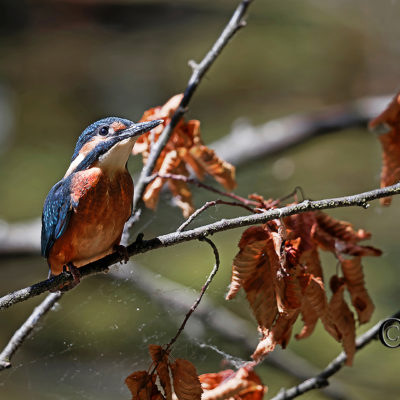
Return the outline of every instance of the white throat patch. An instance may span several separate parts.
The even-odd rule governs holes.
[[[99,157],[97,165],[102,169],[107,170],[107,172],[112,173],[119,171],[124,169],[130,155],[132,151],[134,144],[136,140],[136,137],[133,137],[126,139],[119,142],[115,145],[107,152]]]

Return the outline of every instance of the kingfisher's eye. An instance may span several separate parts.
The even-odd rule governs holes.
[[[100,135],[105,136],[108,134],[109,128],[110,127],[105,126],[101,128],[99,132]]]

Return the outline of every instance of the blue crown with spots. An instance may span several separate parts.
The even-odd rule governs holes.
[[[110,125],[114,122],[119,122],[123,123],[127,128],[134,123],[127,119],[122,118],[118,117],[108,117],[99,120],[93,123],[86,128],[79,137],[71,160],[72,161],[75,159],[79,153],[79,152],[84,145],[86,143],[93,137],[97,134],[98,128],[104,125]]]

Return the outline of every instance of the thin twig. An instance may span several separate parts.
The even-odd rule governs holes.
[[[171,348],[176,341],[184,330],[187,322],[199,305],[205,293],[212,281],[218,271],[220,264],[220,259],[218,250],[214,243],[210,239],[206,238],[200,238],[199,240],[206,242],[212,247],[215,259],[215,263],[213,268],[211,272],[201,290],[199,296],[195,301],[190,309],[186,314],[184,319],[182,323],[178,329],[175,335],[165,347],[163,350],[163,354],[168,354]],[[158,366],[159,362],[157,362],[153,367],[152,371],[148,374],[151,376],[153,375]],[[160,356],[160,361],[162,358]]]
[[[228,202],[223,200],[217,199],[218,200],[210,201],[206,202],[203,206],[193,212],[193,213],[181,226],[180,225],[176,231],[177,232],[181,232],[196,218],[203,212],[210,207],[220,204],[225,205],[235,206],[244,208],[249,211],[253,213],[255,213],[253,209],[243,204],[235,202]]]
[[[168,352],[171,347],[175,342],[178,338],[184,329],[188,320],[197,308],[210,284],[218,271],[220,264],[220,259],[218,250],[215,244],[208,238],[205,237],[200,239],[201,241],[205,241],[212,247],[215,258],[215,263],[213,268],[211,272],[201,290],[199,296],[194,303],[186,315],[182,323],[175,336],[171,340],[165,348],[165,352]]]
[[[188,177],[184,175],[165,173],[167,174],[163,174],[155,173],[148,178],[148,184],[156,178],[159,177],[163,179],[169,179],[182,181],[189,184],[192,184],[200,188],[203,188],[207,190],[238,201],[246,205],[253,205],[255,206],[260,204],[255,201],[248,199],[242,197],[234,193],[230,192],[225,192],[206,184],[205,184],[194,178]]]
[[[15,352],[16,352],[39,322],[40,320],[53,306],[62,296],[62,292],[50,293],[38,306],[37,306],[29,317],[13,335],[10,340],[6,346],[0,354],[0,371],[7,368],[11,368],[11,359]]]
[[[279,208],[268,210],[262,213],[222,220],[190,230],[181,232],[175,232],[153,238],[149,240],[137,240],[127,247],[127,253],[129,257],[140,253],[144,253],[159,248],[172,246],[181,243],[202,238],[215,233],[227,230],[258,224],[264,223],[268,221],[292,215],[310,211],[356,206],[360,206],[364,208],[368,208],[368,202],[377,199],[400,194],[400,183],[394,185],[354,195],[329,199],[314,201],[306,200],[300,203]],[[0,298],[0,309],[7,308],[14,304],[38,295],[50,289],[55,289],[63,283],[69,282],[73,280],[72,276],[66,271],[59,275],[20,290],[15,291]],[[108,270],[109,266],[123,260],[122,255],[116,252],[79,268],[82,277]]]
[[[191,99],[201,80],[223,49],[238,30],[244,26],[244,22],[243,18],[246,11],[252,0],[242,0],[236,9],[228,23],[221,34],[207,54],[199,64],[191,63],[193,71],[180,104],[172,117],[170,122],[163,131],[158,140],[152,148],[146,164],[142,170],[140,177],[135,189],[134,203],[133,212],[136,212],[139,203],[142,197],[146,187],[146,180],[152,173],[157,160],[162,151],[169,139],[175,127],[185,113]]]
[[[281,391],[274,397],[270,400],[286,400],[295,398],[311,390],[321,388],[327,386],[329,383],[328,379],[343,367],[347,359],[345,352],[341,352],[323,371],[314,377],[310,378],[295,386],[289,389],[285,389]],[[379,321],[377,324],[356,339],[356,351],[361,349],[375,339],[377,339],[379,331],[383,321]],[[392,318],[400,318],[400,311],[399,311],[393,315]]]

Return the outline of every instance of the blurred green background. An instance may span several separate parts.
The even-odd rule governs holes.
[[[102,117],[116,115],[138,120],[145,109],[163,103],[174,94],[183,91],[191,71],[187,65],[189,59],[200,60],[221,31],[238,1],[35,0],[15,1],[0,2],[0,121],[0,218],[12,223],[40,216],[44,199],[51,186],[62,177],[68,165],[77,136],[88,124]],[[362,96],[390,94],[399,88],[400,47],[399,2],[363,0],[301,0],[274,1],[256,0],[250,9],[247,27],[239,33],[224,51],[201,84],[191,104],[188,116],[201,120],[203,140],[208,143],[226,135],[237,118],[244,117],[256,125],[290,113],[315,110]],[[55,311],[50,313],[13,359],[13,368],[0,373],[0,399],[129,399],[130,395],[122,380],[134,370],[148,368],[147,344],[169,342],[184,315],[173,309],[164,310],[128,282],[114,280],[107,276],[96,276],[84,280],[78,288],[66,294]],[[379,143],[374,135],[364,130],[351,130],[320,137],[279,154],[241,167],[237,172],[239,195],[257,192],[267,197],[281,197],[300,184],[308,197],[315,199],[355,193],[378,187],[381,159]],[[398,224],[400,199],[394,199],[392,206],[383,210],[376,201],[369,209],[338,209],[331,214],[373,232],[372,244],[383,249],[384,256],[364,261],[367,286],[377,308],[371,324],[399,309],[400,302],[398,262],[400,255]],[[336,377],[346,388],[349,399],[398,399],[400,386],[398,380],[399,350],[388,350],[377,341],[357,355],[353,368],[344,368]],[[213,264],[212,251],[202,243],[192,242],[135,257],[135,261],[154,273],[154,280],[166,277],[187,286],[188,295],[196,296]],[[195,363],[199,373],[213,372],[225,367],[223,354],[247,360],[251,353],[193,321],[174,348],[173,356],[187,358]],[[256,326],[243,296],[227,305],[224,299],[240,229],[214,235],[221,254],[221,269],[208,292],[211,299],[250,320],[256,341]],[[0,290],[3,294],[44,279],[47,273],[46,261],[38,257],[0,257]],[[321,369],[342,349],[320,326],[308,340],[289,343],[289,348]],[[136,229],[148,238],[175,230],[183,220],[180,211],[173,206],[167,196],[155,213],[146,212]],[[43,297],[24,302],[0,313],[0,347],[4,346],[15,330]],[[272,394],[296,383],[296,379],[264,363],[257,370]],[[238,211],[220,206],[199,218],[198,224],[238,215]],[[336,261],[331,257],[323,257],[326,276],[336,271]],[[215,196],[194,190],[196,207]],[[142,162],[130,160],[130,172],[139,171]],[[323,394],[311,391],[304,399],[323,399]],[[284,179],[277,172],[282,165],[291,165]],[[369,326],[357,329],[360,334]]]

